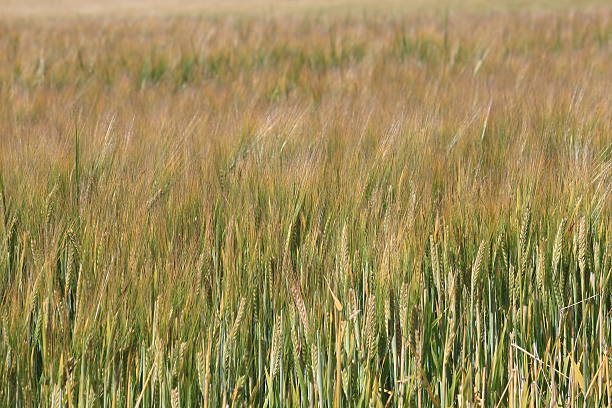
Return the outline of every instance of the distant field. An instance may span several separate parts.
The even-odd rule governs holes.
[[[0,3],[0,407],[393,407],[611,407],[612,395],[612,8],[598,2],[469,3],[257,1],[195,2],[16,2]]]
[[[270,13],[290,14],[319,13],[360,13],[364,11],[372,11],[388,13],[407,12],[419,12],[435,10],[470,10],[474,11],[514,9],[551,9],[604,6],[609,3],[604,0],[537,0],[533,1],[521,0],[500,0],[496,1],[478,0],[440,0],[436,1],[424,0],[327,0],[226,0],[222,1],[206,0],[105,0],[2,0],[0,4],[0,17],[48,17],[122,15],[181,15],[190,14],[221,15],[225,14],[258,15]]]

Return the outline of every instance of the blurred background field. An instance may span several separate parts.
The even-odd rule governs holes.
[[[602,7],[610,4],[604,0],[537,0],[533,1],[521,0],[499,0],[495,1],[475,0],[440,0],[436,1],[418,0],[331,0],[327,1],[317,0],[228,0],[224,1],[202,0],[110,0],[106,1],[96,0],[3,0],[0,4],[0,17],[45,17],[131,15],[220,15],[226,14],[259,15],[272,13],[285,14],[297,13],[302,15],[306,13],[360,13],[364,12],[409,13],[428,12],[438,10],[465,11],[480,12],[498,10],[559,9],[593,7]]]

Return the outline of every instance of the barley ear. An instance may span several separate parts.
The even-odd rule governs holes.
[[[364,336],[367,343],[367,353],[368,359],[372,358],[375,355],[377,346],[376,310],[376,300],[374,295],[372,295],[367,299],[366,309],[366,313],[364,327]]]
[[[308,316],[306,309],[306,307],[297,278],[291,274],[288,278],[288,285],[291,296],[293,300],[303,326],[304,332],[306,339],[310,341],[310,332]]]
[[[484,255],[485,245],[484,239],[480,244],[474,263],[472,267],[471,282],[471,300],[472,304],[471,309],[473,310],[475,298],[479,290],[479,286],[481,274],[481,268]]]
[[[402,333],[404,340],[407,340],[409,335],[409,306],[409,288],[408,283],[404,282],[401,289],[399,307],[400,321],[400,325]]]
[[[586,220],[584,216],[580,220],[579,230],[578,247],[578,260],[580,272],[584,274],[586,270],[586,254],[587,250],[586,233]]]
[[[245,315],[246,303],[246,298],[242,297],[240,300],[237,312],[236,317],[230,331],[228,341],[233,343],[238,333]]]
[[[180,408],[180,395],[179,388],[177,387],[173,389],[171,393],[171,404],[172,408]]]
[[[541,246],[538,250],[536,268],[536,279],[538,287],[542,296],[545,297],[545,276],[546,270],[545,272],[544,257],[544,252]]]
[[[274,378],[279,368],[280,356],[282,352],[283,335],[282,328],[282,317],[279,313],[276,318],[273,328],[272,337],[272,341],[270,353],[270,372],[271,378]]]

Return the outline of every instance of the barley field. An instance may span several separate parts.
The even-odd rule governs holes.
[[[612,7],[604,2],[522,5],[516,1],[489,7],[473,1],[460,6],[395,5],[387,7],[278,2],[241,12],[235,0],[216,12],[210,3],[198,12],[189,7],[161,13],[103,12],[93,6],[71,13],[52,2],[35,9],[11,0],[0,6],[0,406],[13,407],[505,407],[612,407]]]

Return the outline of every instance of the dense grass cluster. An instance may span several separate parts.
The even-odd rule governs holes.
[[[436,407],[610,406],[612,402],[612,85],[612,10],[600,10],[386,15],[118,19],[3,20],[0,29],[0,405],[72,407],[287,406]]]

